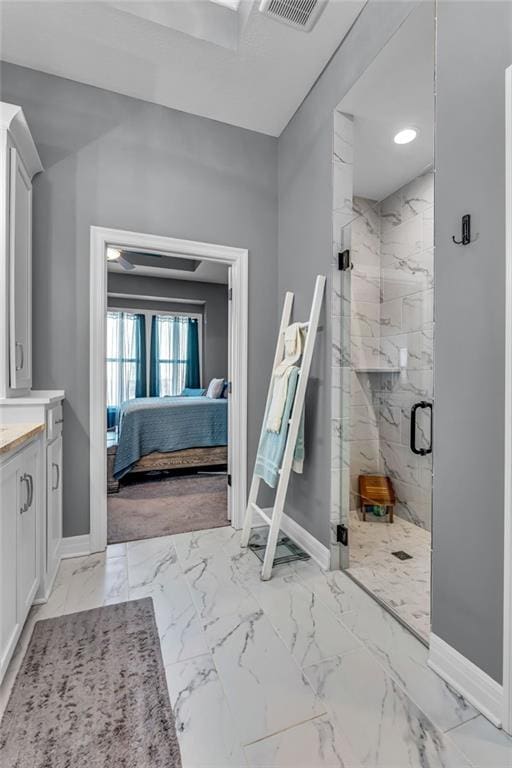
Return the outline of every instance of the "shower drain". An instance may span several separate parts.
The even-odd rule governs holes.
[[[405,560],[412,559],[412,556],[410,555],[406,552],[402,550],[394,552],[390,553],[400,560],[404,561]]]

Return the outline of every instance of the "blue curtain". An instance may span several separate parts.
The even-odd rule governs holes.
[[[150,368],[150,397],[158,397],[160,388],[159,375],[159,348],[158,317],[154,314],[152,317],[151,330],[151,345]]]
[[[136,326],[135,330],[136,336],[135,340],[136,358],[136,370],[135,397],[145,397],[147,394],[146,369],[146,345],[145,316],[140,314],[136,316]]]
[[[188,318],[188,325],[187,348],[186,377],[185,386],[189,388],[198,388],[200,385],[200,372],[199,349],[198,324],[196,318]]]
[[[116,426],[118,422],[119,408],[116,406],[107,406],[107,429],[109,429]]]

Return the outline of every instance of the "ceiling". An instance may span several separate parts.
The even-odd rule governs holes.
[[[434,109],[434,3],[427,2],[421,4],[414,10],[343,100],[339,106],[342,111],[354,116],[354,194],[376,200],[381,200],[433,165]],[[415,127],[418,132],[417,138],[408,145],[395,145],[393,136],[404,127]]]
[[[181,259],[175,255],[157,254],[138,252],[133,252],[122,250],[121,253],[124,258],[134,265],[135,269],[127,271],[114,261],[107,261],[108,271],[134,277],[147,276],[160,278],[224,284],[228,284],[228,275],[229,267],[222,263],[206,261],[196,261],[196,264],[191,264],[192,260],[188,258]],[[180,269],[180,260],[183,264]]]
[[[51,0],[22,2],[10,0],[0,3],[0,47],[3,60],[188,112],[275,136],[281,133],[363,7],[365,0],[330,0],[311,33],[293,29],[258,12],[259,0],[241,0],[238,12],[208,0],[168,0],[164,2],[65,2]]]

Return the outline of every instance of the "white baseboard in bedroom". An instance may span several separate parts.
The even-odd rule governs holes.
[[[91,554],[90,543],[90,534],[71,537],[66,537],[62,539],[60,551],[60,555],[61,559],[84,556]]]
[[[286,514],[282,515],[281,530],[295,542],[317,562],[320,567],[327,571],[330,567],[330,552],[328,548],[322,544],[294,520]],[[264,510],[269,517],[272,513],[271,507]]]
[[[501,727],[502,723],[503,690],[502,686],[446,642],[431,632],[430,639],[430,650],[428,662],[429,667],[447,682],[453,689],[459,693],[497,727]]]

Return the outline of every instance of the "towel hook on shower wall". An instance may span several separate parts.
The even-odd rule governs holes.
[[[471,219],[470,214],[465,214],[462,218],[462,225],[461,240],[456,240],[454,235],[452,236],[452,240],[455,244],[460,245],[467,245],[471,243]]]

